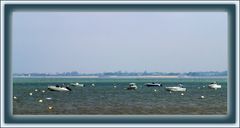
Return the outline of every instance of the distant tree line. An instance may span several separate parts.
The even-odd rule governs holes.
[[[55,73],[54,74],[46,73],[15,73],[12,75],[17,76],[98,76],[102,77],[107,76],[227,76],[227,71],[219,72],[215,71],[203,72],[189,72],[185,73],[165,72],[145,72],[147,71],[141,72],[123,72],[119,71],[115,72],[111,72],[95,73],[80,73],[76,71],[71,72]]]
[[[184,75],[189,76],[227,76],[227,71],[222,71],[224,72],[189,72],[184,74]]]

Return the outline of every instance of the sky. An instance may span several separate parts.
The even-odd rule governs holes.
[[[182,72],[205,71],[226,71],[228,66],[227,49],[228,40],[227,33],[227,12],[46,12],[33,12],[15,11],[12,16],[12,25],[13,73],[31,73],[35,72],[42,73],[49,73],[77,71],[83,73],[112,72],[116,71],[139,72],[147,71],[150,72]]]

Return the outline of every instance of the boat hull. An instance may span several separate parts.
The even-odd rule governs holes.
[[[186,88],[176,87],[166,87],[165,89],[168,91],[178,92],[178,91],[182,92],[180,91],[186,91]]]
[[[211,84],[207,86],[211,89],[220,89],[221,87],[221,85],[213,84]]]
[[[127,90],[136,90],[138,88],[136,87],[128,87]]]
[[[84,84],[71,84],[71,86],[82,87],[84,87]]]
[[[160,87],[162,85],[160,84],[146,84],[147,87]]]
[[[52,86],[48,86],[48,89],[51,91],[71,91],[70,88],[66,87],[60,87]]]

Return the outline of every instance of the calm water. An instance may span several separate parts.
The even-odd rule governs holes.
[[[192,114],[222,115],[227,114],[227,79],[223,78],[148,78],[145,79],[141,78],[77,78],[14,78],[13,91],[13,95],[18,98],[13,100],[13,114],[25,114],[29,115],[36,114],[72,114],[83,115],[98,114],[145,114],[143,115],[152,114],[158,115],[165,114],[179,114],[183,115]],[[64,83],[70,83],[72,82],[79,82],[87,85],[84,87],[71,87],[72,91],[68,92],[56,92],[47,90],[47,86]],[[170,93],[166,91],[164,86],[173,86],[177,85],[178,83],[182,83],[188,90],[181,95],[182,92],[174,92]],[[215,80],[217,83],[222,85],[222,89],[215,90],[207,88],[207,85]],[[163,87],[145,87],[144,84],[149,82],[159,82],[164,85]],[[138,88],[137,90],[127,90],[125,89],[131,81],[137,84]],[[49,106],[53,106],[53,109],[49,110]],[[205,96],[205,99],[201,99],[200,96]],[[91,86],[94,82],[95,87]],[[34,94],[31,96],[28,94],[30,93]],[[39,100],[43,100],[43,102],[38,102]],[[46,90],[43,94],[42,90]],[[35,89],[39,90],[36,93]],[[52,98],[50,100],[45,98]]]

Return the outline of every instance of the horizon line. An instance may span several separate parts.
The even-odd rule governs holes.
[[[54,72],[49,73],[51,72],[32,72],[16,73],[12,73],[15,74],[31,74],[36,73],[41,74],[39,73],[44,74],[42,73],[47,74],[56,74],[69,73],[73,73],[88,74],[94,74],[109,73],[186,73],[197,72],[201,73],[199,72],[226,72],[229,70],[216,71],[215,69],[215,71],[211,70],[211,71],[210,70],[206,71],[194,71],[178,72],[169,72],[153,71],[124,71],[118,70],[120,71],[110,71],[100,72],[90,73],[75,71],[70,71],[56,72],[52,73]]]

